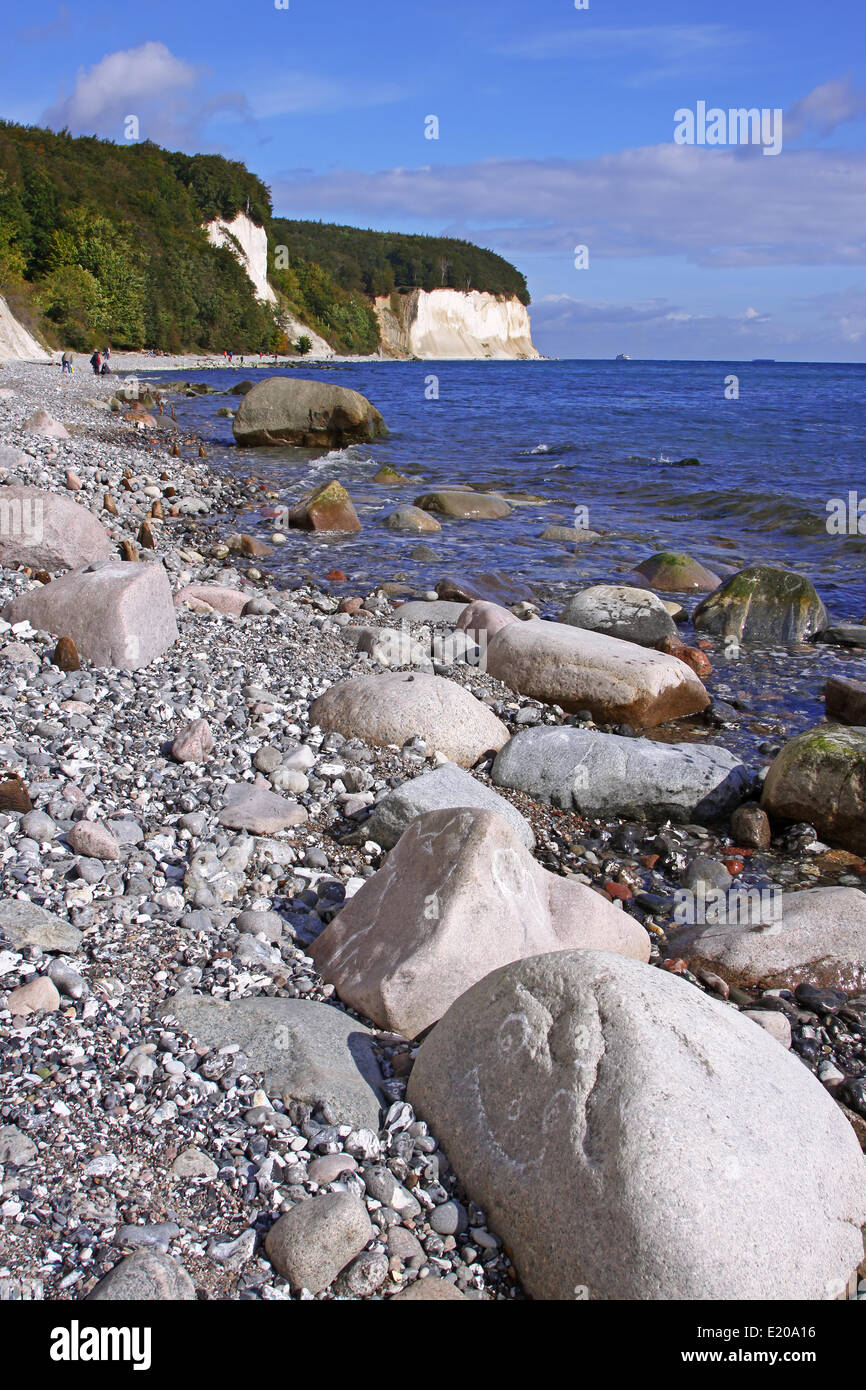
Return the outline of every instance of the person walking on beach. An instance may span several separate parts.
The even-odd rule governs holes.
[[[72,355],[69,351],[66,351],[62,354],[61,363],[62,374],[72,373],[72,364],[73,360]]]
[[[97,348],[89,360],[95,375],[100,375],[101,363],[100,351]]]

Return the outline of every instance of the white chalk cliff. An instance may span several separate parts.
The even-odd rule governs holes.
[[[244,213],[238,213],[230,223],[220,218],[205,225],[211,244],[229,247],[251,281],[257,298],[269,304],[276,304],[276,295],[267,278],[268,266],[267,234],[264,228],[257,225]],[[278,319],[291,343],[306,335],[312,343],[311,354],[315,356],[334,356],[334,351],[325,339],[290,313],[286,312]]]
[[[416,289],[407,294],[394,294],[377,298],[375,304],[383,352],[390,356],[438,359],[523,359],[540,357],[531,340],[531,327],[527,309],[518,299],[476,291],[466,292],[444,288],[430,291]]]
[[[0,296],[0,360],[23,360],[44,362],[50,360],[50,355],[13,315],[5,299]]]
[[[265,228],[257,225],[244,213],[238,213],[230,223],[220,218],[206,224],[208,238],[215,246],[227,246],[233,253],[253,284],[256,296],[260,300],[272,304],[276,302],[276,295],[267,278],[268,264],[267,234]]]

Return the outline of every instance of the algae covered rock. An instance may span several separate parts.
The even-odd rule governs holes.
[[[694,615],[695,628],[718,637],[733,636],[742,641],[795,644],[808,640],[827,628],[827,612],[813,585],[805,575],[775,567],[758,565],[744,569],[727,579],[718,589],[699,604]]]
[[[764,784],[761,805],[772,818],[794,822],[807,822],[815,827],[821,837],[857,854],[866,854],[866,728],[827,724],[806,731],[785,744],[771,765]]]

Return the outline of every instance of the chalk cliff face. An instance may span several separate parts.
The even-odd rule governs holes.
[[[413,356],[434,359],[474,358],[505,359],[539,358],[539,354],[532,343],[529,317],[526,307],[516,298],[499,297],[486,292],[439,289],[428,291],[417,289],[408,294],[395,294],[378,298],[375,302],[383,353],[397,357]]]
[[[238,213],[230,223],[220,218],[205,225],[210,242],[217,246],[227,246],[233,252],[252,282],[258,299],[270,303],[276,303],[276,296],[267,279],[267,234],[264,227],[257,226],[245,213]],[[231,241],[232,236],[238,244]]]
[[[50,356],[30,333],[15,319],[4,298],[0,297],[0,361],[9,360],[48,361]]]

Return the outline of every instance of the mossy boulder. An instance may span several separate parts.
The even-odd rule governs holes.
[[[382,465],[373,478],[373,482],[398,486],[411,485],[414,480],[396,470],[389,465]]]
[[[305,496],[289,514],[289,526],[309,531],[355,533],[361,531],[362,527],[348,491],[338,480],[333,479],[320,485]]]
[[[692,557],[681,552],[660,552],[650,557],[637,566],[636,573],[653,589],[659,592],[683,593],[690,592],[710,592],[716,589],[721,582],[719,576],[707,569]]]
[[[806,731],[785,744],[771,765],[764,784],[761,805],[772,819],[788,822],[809,822],[823,839],[858,854],[866,854],[866,728],[827,723]]]
[[[812,583],[806,576],[780,568],[757,565],[742,570],[727,579],[718,589],[699,604],[694,614],[694,628],[719,637],[733,636],[742,641],[794,644],[809,640],[826,629],[828,622],[827,612]]]

